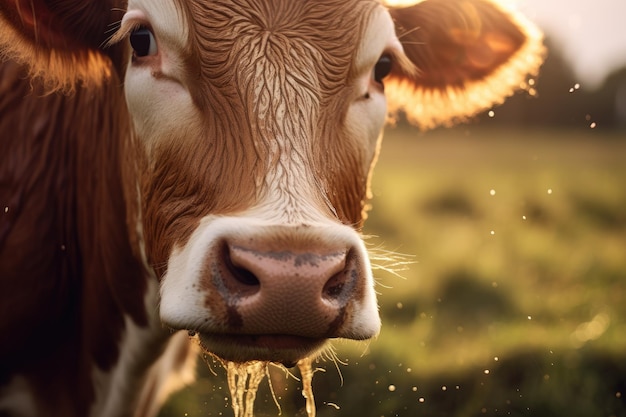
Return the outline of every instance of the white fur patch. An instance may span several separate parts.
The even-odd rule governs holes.
[[[90,412],[91,416],[111,416],[132,414],[135,409],[144,410],[143,416],[154,416],[168,394],[185,383],[189,383],[193,381],[197,349],[191,348],[183,366],[172,361],[180,355],[181,349],[185,349],[184,343],[190,344],[188,336],[184,333],[173,336],[161,324],[157,309],[158,301],[158,285],[155,277],[150,277],[148,291],[144,302],[147,307],[149,322],[148,327],[139,327],[129,318],[125,317],[125,331],[120,348],[120,356],[116,365],[111,372],[105,373],[96,368],[93,372],[96,391],[96,402]]]
[[[8,415],[18,417],[34,417],[38,415],[35,405],[36,403],[29,386],[25,378],[18,376],[14,376],[7,385],[0,386],[0,415]]]
[[[192,137],[200,131],[201,116],[193,102],[189,89],[185,82],[186,74],[182,63],[186,62],[184,55],[189,43],[189,25],[184,16],[176,7],[174,2],[165,0],[151,2],[146,0],[132,0],[122,22],[122,32],[126,27],[145,26],[151,29],[157,44],[157,54],[144,62],[138,63],[129,62],[125,78],[125,95],[136,132],[143,141],[149,153],[159,141],[188,137]]]

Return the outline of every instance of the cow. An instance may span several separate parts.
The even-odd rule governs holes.
[[[398,8],[367,0],[0,0],[0,259],[0,416],[154,416],[170,391],[192,380],[196,354],[200,348],[230,362],[271,361],[291,366],[302,358],[319,355],[330,338],[365,340],[377,335],[381,326],[370,263],[361,233],[369,205],[369,181],[380,148],[383,126],[397,113],[423,129],[456,123],[502,102],[516,90],[530,88],[527,80],[537,74],[544,53],[541,32],[519,14],[490,0],[429,0]]]

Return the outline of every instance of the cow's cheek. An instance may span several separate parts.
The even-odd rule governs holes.
[[[362,170],[364,176],[368,176],[379,150],[381,134],[386,118],[386,101],[383,92],[372,92],[367,99],[363,98],[354,101],[350,106],[346,115],[345,124],[346,130],[349,136],[358,144],[358,148],[362,150]]]
[[[201,131],[200,123],[201,119],[200,112],[194,104],[189,91],[180,83],[175,80],[153,74],[149,68],[141,67],[135,68],[131,66],[128,70],[125,80],[125,94],[128,108],[132,118],[135,131],[148,151],[152,150],[164,141],[179,140],[185,142],[193,140],[198,137]]]
[[[156,78],[147,69],[130,67],[125,80],[125,95],[135,131],[144,155],[136,173],[139,187],[147,259],[154,266],[165,266],[172,247],[181,236],[188,235],[189,223],[195,224],[194,220],[185,221],[189,216],[184,217],[188,206],[183,203],[190,197],[180,190],[172,192],[176,187],[190,183],[188,176],[195,174],[189,170],[189,155],[186,150],[197,149],[193,141],[203,141],[201,113],[194,104],[188,91],[179,83],[173,80]],[[172,193],[178,200],[173,202]]]

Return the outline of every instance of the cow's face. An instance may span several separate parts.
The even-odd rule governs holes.
[[[456,122],[501,102],[537,73],[544,53],[540,32],[520,15],[499,6],[494,0],[423,0],[409,7],[386,10],[374,0],[130,0],[119,31],[109,40],[126,0],[0,0],[0,56],[9,56],[28,64],[32,75],[41,76],[49,88],[71,91],[79,87],[98,95],[117,130],[110,139],[127,143],[126,108],[117,104],[125,94],[141,155],[130,152],[110,162],[123,165],[130,218],[135,214],[135,184],[125,176],[132,171],[139,184],[142,220],[138,233],[128,237],[130,242],[145,240],[146,257],[161,282],[161,318],[171,327],[196,331],[205,347],[226,358],[238,360],[261,359],[292,362],[317,350],[328,337],[363,339],[375,335],[380,327],[368,257],[358,233],[364,219],[369,174],[376,156],[380,132],[385,118],[385,88],[391,109],[405,111],[409,121],[426,128]],[[132,45],[132,56],[120,60],[121,46]],[[124,92],[116,88],[124,72]]]
[[[144,156],[139,167],[143,223],[147,258],[161,282],[160,316],[169,327],[197,332],[204,347],[225,358],[240,361],[255,359],[293,362],[320,349],[328,338],[368,339],[378,333],[380,326],[368,256],[359,232],[363,222],[370,173],[375,160],[386,115],[385,84],[387,80],[393,108],[405,108],[410,120],[425,126],[457,120],[502,99],[521,83],[527,73],[537,71],[542,51],[539,34],[487,0],[425,1],[409,8],[388,11],[376,1],[364,0],[237,0],[161,0],[131,0],[116,39],[128,38],[132,50],[125,76],[125,97]],[[402,31],[405,53],[395,31]]]
[[[423,0],[412,6],[386,10],[374,0],[130,0],[119,31],[110,39],[107,29],[117,24],[123,0],[70,0],[56,1],[0,0],[0,55],[19,58],[52,89],[71,91],[79,86],[100,95],[119,131],[110,139],[127,142],[126,109],[116,104],[125,95],[141,155],[128,152],[122,158],[124,175],[132,174],[139,186],[142,222],[130,242],[145,241],[146,257],[161,283],[160,313],[166,325],[196,332],[207,349],[233,360],[265,359],[290,363],[319,349],[328,337],[363,339],[375,335],[380,328],[369,263],[359,231],[363,221],[369,174],[376,156],[380,132],[385,118],[385,92],[392,110],[403,110],[410,121],[425,128],[461,120],[502,101],[538,71],[544,51],[540,32],[520,15],[499,6],[492,0]],[[135,212],[134,184],[125,177],[130,218]],[[118,45],[133,45],[126,66]],[[124,91],[116,90],[120,74],[124,73]]]
[[[320,347],[328,337],[364,339],[377,335],[380,326],[368,257],[358,231],[362,223],[368,183],[386,113],[383,78],[402,62],[403,54],[389,13],[377,3],[360,1],[323,2],[265,1],[162,1],[158,7],[146,0],[131,0],[121,28],[128,33],[133,50],[125,80],[125,93],[135,127],[148,156],[141,183],[148,259],[162,277],[161,319],[169,326],[197,331],[205,347],[224,357],[237,360],[260,359],[294,361]]]

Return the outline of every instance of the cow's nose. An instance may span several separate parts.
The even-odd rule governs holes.
[[[228,306],[229,322],[239,332],[250,334],[269,334],[296,335],[310,337],[334,337],[348,315],[346,308],[354,297],[358,297],[359,263],[355,251],[345,247],[322,251],[266,250],[260,247],[248,247],[233,243],[225,243],[222,252],[222,266],[217,285]]]

